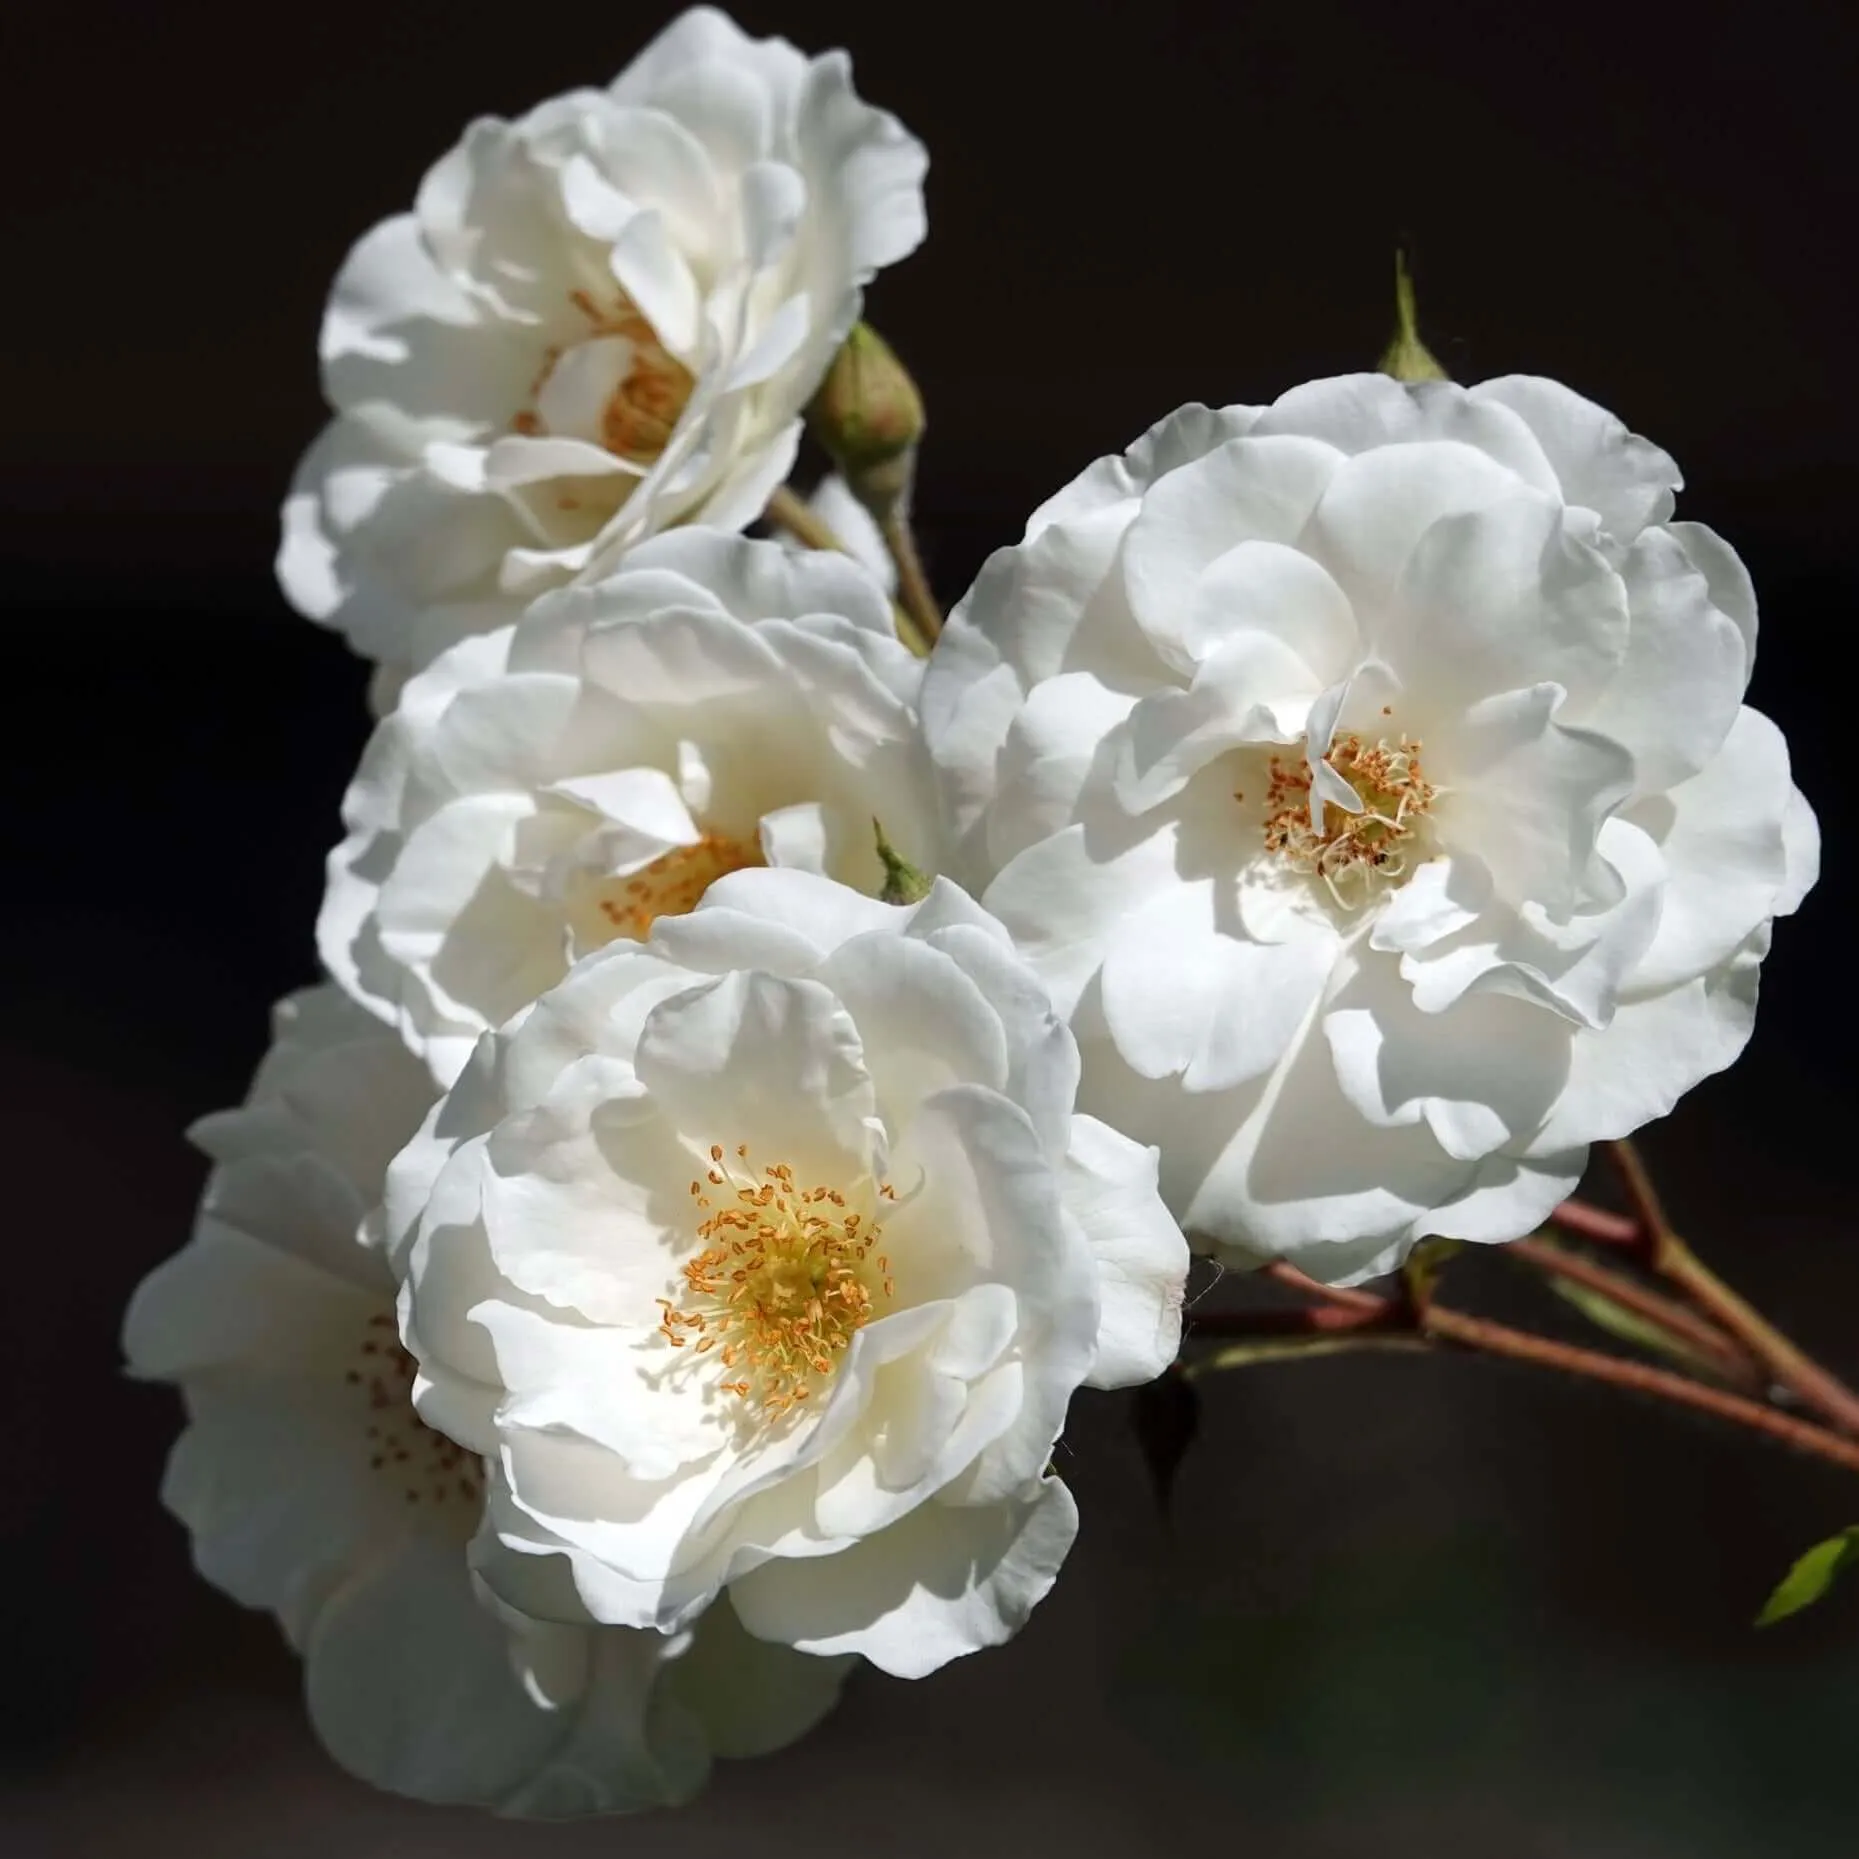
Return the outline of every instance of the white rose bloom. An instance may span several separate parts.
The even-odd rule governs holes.
[[[205,1119],[193,1133],[215,1162],[193,1239],[138,1287],[125,1326],[131,1372],[180,1384],[189,1419],[168,1463],[163,1499],[191,1532],[200,1571],[240,1602],[272,1611],[304,1658],[307,1704],[318,1733],[341,1764],[373,1784],[417,1797],[545,1818],[619,1811],[685,1799],[701,1785],[711,1754],[750,1754],[785,1743],[831,1707],[840,1669],[750,1639],[723,1606],[682,1636],[498,1617],[474,1595],[466,1550],[484,1508],[481,1463],[421,1424],[408,1399],[413,1367],[396,1340],[393,1281],[381,1256],[358,1238],[395,1149],[417,1126],[435,1093],[393,1035],[325,986],[280,1004],[275,1042],[242,1108]]]
[[[754,870],[722,878],[695,911],[587,958],[527,1013],[486,1041],[389,1175],[387,1225],[404,1291],[401,1333],[421,1366],[414,1397],[429,1422],[501,1468],[479,1566],[489,1585],[521,1610],[675,1630],[727,1591],[749,1632],[814,1653],[858,1653],[910,1677],[1012,1635],[1050,1585],[1076,1531],[1076,1508],[1050,1463],[1075,1388],[1136,1383],[1161,1372],[1177,1346],[1187,1247],[1155,1191],[1155,1155],[1073,1110],[1076,1045],[995,922],[946,881],[915,906],[888,906],[809,872]]]
[[[1082,1103],[1132,1136],[1163,1142],[1163,1187],[1183,1224],[1242,1262],[1280,1254],[1333,1281],[1388,1269],[1425,1233],[1502,1242],[1529,1230],[1576,1181],[1589,1143],[1632,1131],[1735,1056],[1748,1037],[1771,918],[1792,911],[1815,876],[1818,836],[1775,726],[1741,704],[1755,647],[1755,598],[1738,558],[1707,528],[1668,521],[1679,476],[1668,456],[1562,386],[1521,376],[1465,388],[1364,375],[1308,384],[1266,408],[1182,409],[1120,457],[1099,461],[1033,516],[1025,540],[991,559],[938,645],[923,690],[924,722],[960,849],[952,867],[1005,923],[1072,1020],[1085,1051]]]
[[[329,970],[363,1005],[396,1024],[444,1083],[455,1077],[476,1040],[563,977],[573,959],[616,938],[641,938],[658,916],[688,910],[719,873],[763,863],[820,870],[875,893],[882,884],[872,818],[913,864],[933,865],[934,799],[913,708],[922,666],[896,639],[889,605],[872,579],[846,557],[688,529],[643,544],[608,581],[544,597],[517,627],[459,643],[407,687],[397,711],[380,725],[344,804],[349,837],[333,856],[318,942]]]
[[[702,7],[680,16],[608,89],[569,92],[514,122],[481,118],[424,179],[414,212],[386,220],[360,240],[337,279],[320,338],[325,391],[337,415],[303,460],[286,506],[278,572],[288,598],[394,673],[420,668],[450,641],[506,623],[542,590],[604,576],[637,540],[683,522],[738,529],[757,515],[792,463],[802,410],[860,309],[862,285],[922,241],[925,150],[890,116],[859,101],[843,51],[809,59],[783,40],[752,41],[721,13]]]

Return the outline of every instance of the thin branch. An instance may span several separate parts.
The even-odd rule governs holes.
[[[943,616],[924,569],[906,509],[906,499],[900,497],[889,515],[879,523],[880,533],[897,571],[899,603],[921,637],[932,647],[942,630]]]
[[[1607,1145],[1636,1213],[1651,1241],[1653,1267],[1683,1290],[1770,1371],[1771,1376],[1844,1432],[1859,1433],[1859,1397],[1811,1358],[1710,1270],[1672,1228],[1644,1162],[1631,1142],[1622,1139]]]
[[[1556,1342],[1435,1304],[1426,1315],[1427,1330],[1432,1337],[1469,1349],[1553,1368],[1571,1375],[1635,1391],[1723,1419],[1852,1470],[1859,1471],[1859,1443],[1748,1398],[1646,1364]]]
[[[1571,1199],[1560,1204],[1549,1216],[1550,1223],[1580,1237],[1602,1244],[1634,1247],[1642,1237],[1640,1224],[1633,1218]]]
[[[1859,1397],[1828,1371],[1818,1365],[1718,1277],[1677,1237],[1661,1247],[1661,1269],[1766,1366],[1772,1377],[1846,1433],[1859,1433]]]
[[[1624,1138],[1606,1142],[1605,1147],[1626,1194],[1637,1224],[1654,1250],[1676,1237],[1645,1162],[1632,1142]]]
[[[784,485],[776,488],[768,497],[764,513],[767,520],[785,529],[806,546],[815,550],[851,553],[846,545],[833,529],[821,519],[808,503],[789,487]]]
[[[1218,1313],[1194,1319],[1189,1341],[1221,1339],[1221,1346],[1184,1366],[1194,1375],[1266,1361],[1301,1359],[1358,1350],[1412,1351],[1445,1345],[1553,1368],[1568,1375],[1640,1393],[1717,1418],[1858,1472],[1859,1443],[1754,1399],[1663,1369],[1514,1329],[1434,1302],[1414,1329],[1414,1314],[1398,1309],[1383,1315],[1326,1304],[1290,1309]]]
[[[1277,1260],[1262,1267],[1259,1274],[1285,1287],[1343,1308],[1376,1315],[1385,1315],[1397,1307],[1389,1298],[1355,1288],[1329,1285],[1311,1277],[1287,1261]]]
[[[1578,1253],[1528,1238],[1508,1244],[1505,1253],[1545,1274],[1579,1284],[1644,1319],[1681,1342],[1724,1379],[1756,1395],[1765,1391],[1769,1381],[1761,1366],[1732,1339],[1696,1311]]]
[[[1365,1329],[1358,1332],[1316,1336],[1263,1338],[1255,1342],[1233,1342],[1185,1365],[1182,1372],[1193,1379],[1209,1373],[1266,1362],[1308,1360],[1336,1354],[1369,1351],[1408,1353],[1428,1353],[1431,1347],[1425,1338],[1411,1332]]]
[[[1218,1312],[1190,1315],[1186,1335],[1191,1342],[1214,1337],[1253,1337],[1273,1335],[1339,1334],[1392,1326],[1402,1314],[1393,1306],[1372,1310],[1327,1303],[1288,1308]]]
[[[1389,1298],[1358,1289],[1323,1285],[1284,1260],[1263,1267],[1263,1275],[1311,1300],[1294,1308],[1209,1314],[1193,1320],[1189,1340],[1226,1339],[1188,1368],[1190,1373],[1361,1349],[1398,1349],[1448,1345],[1557,1369],[1562,1373],[1639,1393],[1718,1418],[1853,1471],[1859,1471],[1859,1440],[1746,1394],[1639,1361],[1567,1344],[1440,1305],[1430,1297]],[[1540,1241],[1513,1242],[1510,1249],[1523,1263],[1603,1298],[1658,1329],[1702,1368],[1766,1390],[1780,1383],[1842,1427],[1859,1428],[1859,1398],[1819,1367],[1708,1270],[1673,1231],[1643,1164],[1629,1143],[1610,1143],[1635,1211],[1631,1220],[1575,1201],[1558,1207],[1551,1223],[1607,1244],[1644,1244],[1648,1263],[1687,1292],[1694,1303],[1680,1303],[1583,1255]]]

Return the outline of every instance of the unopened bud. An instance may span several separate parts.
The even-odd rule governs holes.
[[[1379,371],[1405,383],[1449,380],[1450,376],[1419,338],[1415,291],[1404,250],[1396,253],[1396,285],[1397,329],[1378,364]]]
[[[918,902],[927,895],[931,887],[931,879],[901,856],[889,843],[881,823],[875,818],[873,822],[877,853],[886,876],[880,894],[880,901],[890,904],[910,904]]]
[[[865,322],[853,325],[807,411],[808,424],[859,501],[882,522],[909,491],[917,446],[925,425],[924,405],[913,379],[888,344]]]

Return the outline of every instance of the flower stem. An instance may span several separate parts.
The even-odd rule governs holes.
[[[850,553],[843,541],[796,492],[786,486],[779,486],[770,494],[764,512],[766,520],[786,530],[807,547],[816,550]]]
[[[1215,1313],[1193,1319],[1191,1340],[1217,1340],[1221,1346],[1187,1367],[1194,1374],[1275,1359],[1298,1359],[1356,1350],[1422,1349],[1444,1345],[1536,1364],[1572,1376],[1650,1396],[1721,1419],[1846,1468],[1859,1472],[1859,1442],[1746,1396],[1660,1368],[1516,1329],[1431,1301],[1424,1312],[1391,1304],[1386,1312],[1374,1313],[1329,1301],[1334,1287],[1319,1287],[1326,1300],[1302,1309]]]
[[[1622,1138],[1607,1145],[1648,1245],[1653,1268],[1686,1291],[1693,1301],[1767,1368],[1772,1377],[1844,1432],[1859,1433],[1859,1397],[1816,1363],[1707,1267],[1673,1229],[1642,1158],[1631,1142]]]
[[[789,487],[780,485],[771,493],[764,510],[765,520],[786,530],[809,549],[851,554],[843,540],[810,506]],[[917,656],[926,657],[935,632],[925,633],[914,617],[902,604],[893,602],[893,615],[900,639]]]
[[[880,533],[897,571],[899,604],[910,619],[917,634],[932,647],[942,630],[943,616],[925,572],[905,506],[906,500],[900,497],[891,511],[879,524]]]
[[[1221,1370],[1273,1361],[1304,1361],[1335,1354],[1374,1351],[1401,1353],[1427,1353],[1430,1346],[1425,1338],[1410,1332],[1369,1328],[1353,1332],[1297,1336],[1291,1335],[1228,1343],[1185,1367],[1184,1372],[1191,1380]]]
[[[1530,1238],[1509,1243],[1505,1253],[1547,1276],[1566,1279],[1598,1293],[1663,1330],[1688,1347],[1725,1380],[1755,1395],[1765,1391],[1769,1382],[1759,1363],[1717,1326],[1690,1308],[1578,1253]]]
[[[1331,1302],[1292,1308],[1219,1312],[1191,1316],[1188,1331],[1193,1340],[1212,1338],[1253,1338],[1267,1336],[1309,1336],[1363,1332],[1374,1329],[1398,1331],[1402,1314],[1398,1306],[1386,1303],[1371,1311]]]
[[[1607,1144],[1634,1210],[1630,1218],[1570,1200],[1557,1208],[1549,1223],[1599,1243],[1636,1248],[1645,1264],[1687,1295],[1683,1303],[1586,1256],[1537,1239],[1512,1242],[1508,1250],[1525,1265],[1606,1299],[1669,1337],[1674,1353],[1699,1365],[1710,1381],[1520,1330],[1439,1303],[1430,1291],[1391,1297],[1358,1288],[1325,1285],[1282,1259],[1261,1268],[1261,1275],[1309,1300],[1295,1308],[1216,1313],[1194,1317],[1189,1341],[1218,1340],[1218,1346],[1189,1367],[1196,1374],[1263,1361],[1363,1349],[1454,1347],[1529,1362],[1705,1413],[1858,1472],[1859,1397],[1799,1349],[1699,1260],[1673,1229],[1643,1161],[1628,1141]],[[1832,1425],[1786,1411],[1761,1396],[1786,1390]]]
[[[1424,1319],[1429,1336],[1462,1347],[1535,1364],[1648,1395],[1724,1419],[1850,1469],[1859,1472],[1859,1443],[1746,1397],[1701,1383],[1670,1371],[1548,1339],[1434,1304]]]
[[[1261,1268],[1260,1275],[1289,1288],[1336,1306],[1369,1315],[1385,1316],[1397,1308],[1394,1301],[1374,1293],[1351,1287],[1328,1285],[1311,1277],[1287,1261],[1276,1260]]]
[[[1574,1200],[1569,1200],[1560,1204],[1549,1216],[1549,1223],[1578,1236],[1597,1243],[1621,1246],[1636,1246],[1640,1239],[1640,1225],[1634,1218]]]

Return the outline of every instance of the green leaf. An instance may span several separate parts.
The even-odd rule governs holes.
[[[1795,1563],[1767,1600],[1754,1623],[1759,1627],[1769,1626],[1798,1612],[1821,1599],[1838,1575],[1859,1560],[1859,1526],[1852,1526],[1807,1550]]]
[[[881,823],[874,818],[873,823],[877,853],[885,873],[885,879],[879,899],[887,904],[913,904],[926,896],[931,887],[932,879],[905,860],[889,843]]]
[[[1590,1287],[1561,1278],[1547,1278],[1550,1288],[1598,1327],[1629,1344],[1675,1361],[1696,1373],[1721,1381],[1724,1377],[1723,1365],[1656,1323]]]

